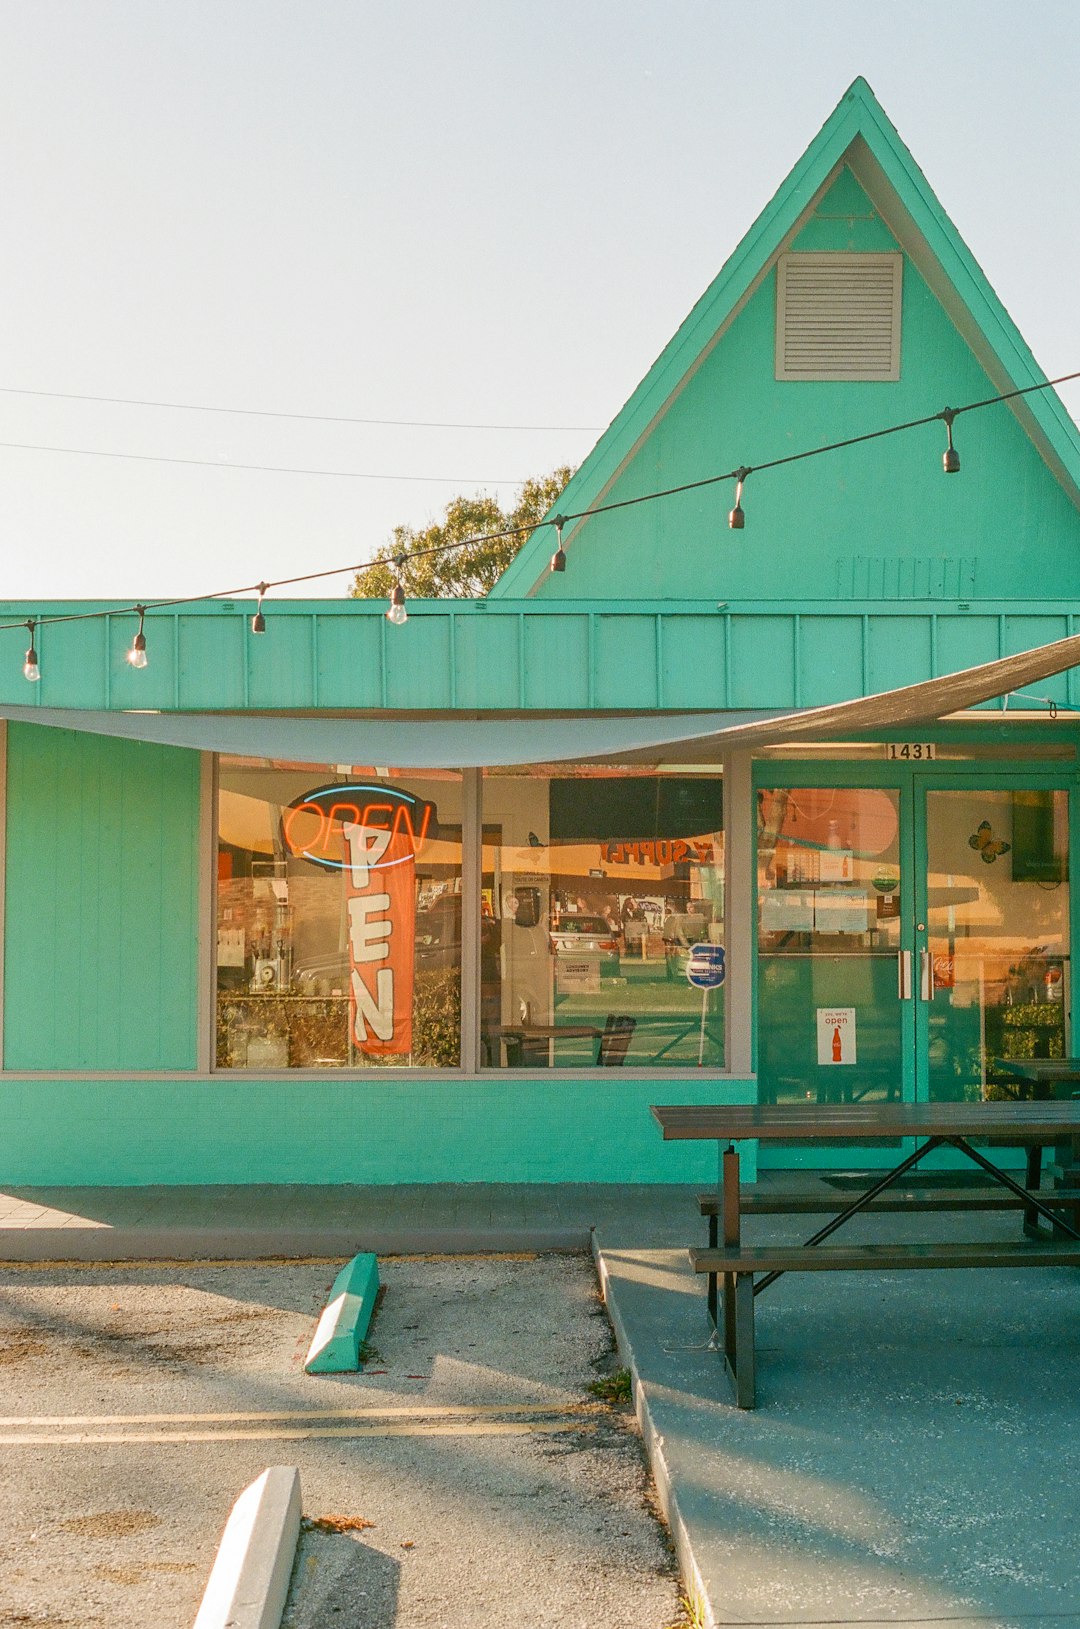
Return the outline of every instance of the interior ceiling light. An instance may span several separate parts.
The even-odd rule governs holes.
[[[41,677],[38,655],[35,646],[35,637],[36,621],[28,620],[26,624],[29,635],[29,644],[25,654],[23,669],[24,677],[31,682],[39,682]]]
[[[141,605],[133,607],[139,616],[139,627],[127,655],[127,661],[134,669],[143,669],[148,665],[148,661],[144,628],[146,611],[146,607]]]

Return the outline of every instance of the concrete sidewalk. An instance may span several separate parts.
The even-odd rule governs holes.
[[[1077,1492],[1080,1475],[1080,1277],[1075,1268],[924,1273],[787,1275],[758,1302],[758,1409],[749,1413],[734,1408],[720,1355],[708,1349],[704,1286],[689,1269],[685,1249],[644,1248],[607,1236],[601,1226],[595,1245],[620,1346],[634,1373],[636,1402],[655,1479],[679,1553],[681,1571],[707,1625],[981,1625],[1029,1625],[1049,1619],[1057,1629],[1080,1629]],[[1007,1237],[1017,1222],[1002,1215],[978,1228]],[[897,1219],[876,1218],[863,1224],[869,1237],[882,1238]]]
[[[376,1186],[279,1185],[100,1188],[78,1187],[8,1187],[0,1190],[0,1261],[95,1260],[348,1256],[361,1249],[386,1254],[573,1249],[589,1249],[592,1227],[604,1223],[618,1236],[641,1244],[686,1242],[686,1218],[693,1214],[693,1188],[686,1186],[460,1184]]]

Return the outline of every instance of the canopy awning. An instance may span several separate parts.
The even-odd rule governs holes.
[[[1080,635],[1074,635],[1034,649],[904,687],[825,706],[773,714],[754,720],[731,720],[717,731],[669,742],[664,756],[671,760],[708,761],[717,751],[791,743],[839,739],[914,725],[927,725],[1080,665]],[[653,761],[647,754],[635,755],[635,761]]]
[[[0,715],[8,720],[254,758],[315,763],[383,764],[416,768],[460,768],[599,761],[653,764],[664,761],[711,762],[732,748],[828,739],[927,724],[1080,665],[1080,634],[1029,651],[894,690],[816,708],[783,711],[771,709],[672,714],[540,716],[490,716],[405,718],[249,713],[116,712],[2,705]]]
[[[593,760],[634,761],[639,754],[661,758],[669,742],[722,734],[726,727],[764,722],[772,715],[766,710],[683,714],[649,714],[613,716],[467,717],[415,718],[217,713],[135,713],[5,706],[0,706],[0,717],[15,721],[260,759],[318,764],[389,765],[419,769],[490,767]]]

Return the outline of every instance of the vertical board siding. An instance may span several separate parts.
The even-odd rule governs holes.
[[[902,687],[912,682],[912,673],[930,675],[932,668],[931,624],[927,617],[867,618],[869,648],[867,674],[869,693],[878,693]]]
[[[250,707],[261,709],[307,707],[312,704],[313,635],[311,617],[293,615],[276,617],[272,622],[267,614],[267,635],[252,638],[248,645]]]
[[[523,698],[520,693],[521,639],[521,619],[517,616],[510,618],[485,615],[454,617],[454,652],[457,706],[480,709],[523,706]]]
[[[380,706],[382,698],[381,647],[381,619],[322,614],[316,620],[316,668],[320,706],[331,709],[342,708],[374,709]],[[274,622],[268,617],[268,640],[276,630]]]
[[[72,677],[77,677],[78,705],[93,709],[110,707],[109,648],[111,619],[99,619],[41,628],[36,632],[36,644],[41,662],[41,682],[33,688],[40,693],[36,699],[43,707],[72,705]],[[135,629],[131,625],[127,630],[129,640]],[[22,673],[17,666],[14,670],[20,679]]]
[[[177,619],[178,679],[180,706],[194,710],[220,708],[223,695],[243,694],[247,656],[245,640],[252,637],[247,618],[210,619],[205,617],[180,615]],[[157,631],[151,627],[151,636]]]
[[[593,659],[595,678],[595,704],[600,708],[633,708],[652,709],[659,706],[655,617],[636,615],[603,614],[597,617],[594,624],[595,644]]]
[[[197,1023],[199,755],[193,752],[33,726],[12,725],[8,737],[4,1063],[7,1069],[149,1070],[195,1068]]]
[[[799,695],[803,705],[823,705],[846,700],[863,694],[863,623],[861,617],[801,617],[799,621]]]
[[[525,650],[524,663],[526,692],[525,705],[530,708],[577,708],[587,704],[582,698],[583,682],[589,666],[588,623],[584,616],[565,615],[530,619],[525,622]]]
[[[312,601],[306,610],[269,605],[266,635],[252,636],[249,612],[216,607],[147,618],[148,667],[134,672],[125,659],[138,623],[130,614],[39,630],[42,682],[29,688],[22,677],[19,630],[12,630],[8,663],[0,665],[0,700],[18,706],[143,711],[460,710],[631,710],[814,706],[936,677],[1065,636],[1069,605],[1014,601],[970,610],[924,604],[904,610],[875,601],[859,605],[756,601],[706,607],[699,601],[680,608],[651,603],[557,609],[549,605],[463,602],[452,609],[414,609],[400,628],[362,602],[328,612]],[[1065,679],[1046,692],[1064,700]]]
[[[715,614],[711,616],[687,616],[665,619],[663,631],[663,701],[666,708],[696,710],[704,706],[726,707],[726,623],[722,616]]]
[[[806,698],[795,698],[795,636],[794,619],[790,616],[740,616],[731,617],[731,695],[727,705],[737,708],[758,707],[785,707],[807,704]]]
[[[450,666],[451,660],[451,617],[439,616],[410,617],[403,626],[395,627],[386,623],[386,705],[391,708],[426,710],[450,708],[451,700]]]

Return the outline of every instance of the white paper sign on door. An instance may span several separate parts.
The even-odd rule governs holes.
[[[853,1065],[857,1062],[856,1043],[856,1010],[852,1008],[817,1008],[816,1012],[817,1026],[817,1061],[819,1065]]]
[[[853,882],[853,854],[851,850],[825,848],[819,852],[819,881],[832,883]]]

